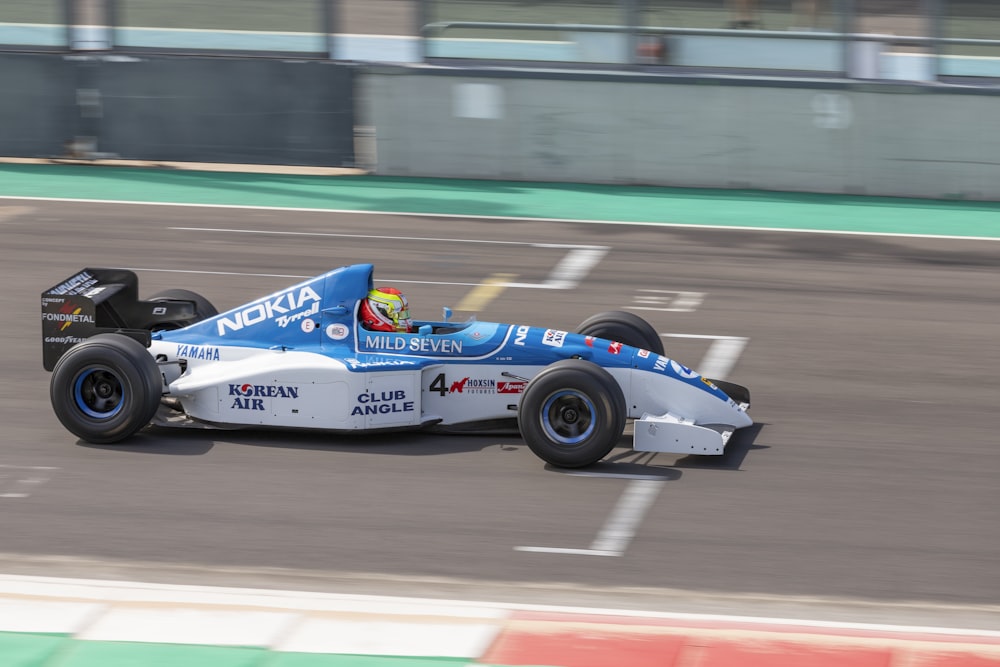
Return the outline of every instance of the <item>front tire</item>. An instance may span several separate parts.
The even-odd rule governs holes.
[[[74,346],[60,358],[53,371],[50,383],[50,398],[55,414],[67,430],[85,441],[97,444],[108,444],[124,440],[149,423],[158,408],[162,391],[162,377],[155,362],[147,350],[141,343],[120,334],[100,334]]]
[[[635,314],[627,311],[609,311],[594,315],[588,318],[577,327],[577,333],[583,334],[618,342],[629,346],[647,350],[656,354],[663,355],[664,349],[662,340],[658,333],[647,321]]]
[[[573,468],[587,466],[604,458],[615,446],[624,430],[627,409],[623,393],[616,380],[604,369],[588,361],[577,359],[565,359],[549,365],[529,382],[521,398],[518,410],[518,425],[522,436],[528,446],[539,458],[555,466]]]

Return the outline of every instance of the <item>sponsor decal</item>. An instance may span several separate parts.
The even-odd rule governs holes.
[[[611,342],[608,347],[608,352],[615,355],[619,354],[622,348],[622,343],[618,342]]]
[[[668,358],[661,355],[657,355],[657,359],[654,363],[654,370],[665,372],[668,364],[670,360]]]
[[[488,394],[496,393],[496,380],[483,378],[474,378],[466,377],[460,380],[452,382],[448,393]]]
[[[347,358],[343,361],[348,364],[352,370],[357,369],[377,368],[391,366],[410,366],[413,362],[406,360],[387,358],[379,358],[368,361],[361,361],[355,358]]]
[[[461,354],[463,345],[462,341],[458,341],[445,339],[436,339],[429,337],[421,337],[417,338],[410,338],[410,351],[424,353]]]
[[[440,373],[433,378],[427,389],[442,396],[454,394],[461,394],[465,395],[474,394],[484,395],[503,394],[515,394],[522,393],[527,383],[522,381],[499,381],[493,378],[477,378],[468,376],[449,382],[444,373]]]
[[[562,347],[568,332],[557,330],[548,329],[543,333],[542,344],[554,347]]]
[[[529,331],[529,327],[524,325],[516,327],[514,343],[516,345],[522,346],[526,345],[527,335]]]
[[[263,398],[272,398],[276,397],[283,398],[297,399],[299,395],[299,387],[283,385],[255,385],[247,383],[243,384],[229,384],[229,395],[235,397],[230,409],[257,410],[265,410]]]
[[[282,328],[286,327],[289,323],[305,318],[311,315],[315,315],[319,313],[319,302],[318,300],[312,303],[311,307],[305,311],[285,316],[281,316],[276,319],[276,323]]]
[[[593,347],[594,342],[595,338],[593,336],[587,335],[589,336],[586,336],[584,341],[587,346],[589,347]]]
[[[698,376],[696,372],[673,360],[670,361],[671,368],[677,375],[685,379],[692,379]]]
[[[152,309],[152,315],[165,315],[167,311],[166,307],[161,306],[157,306]]]
[[[295,386],[281,385],[256,385],[245,383],[243,384],[229,384],[229,395],[249,397],[275,397],[297,399],[299,395],[299,387]]]
[[[326,335],[333,340],[345,340],[349,335],[349,328],[343,324],[336,323],[326,326]]]
[[[97,283],[97,279],[87,271],[83,271],[67,280],[55,287],[49,290],[49,294],[64,295],[78,295]]]
[[[44,337],[44,343],[69,344],[74,344],[82,342],[85,340],[84,338],[72,336],[63,336],[59,337]]]
[[[91,315],[82,314],[82,307],[76,307],[71,303],[65,303],[57,313],[42,313],[42,319],[49,321],[62,322],[59,331],[64,331],[70,326],[75,323],[82,322],[91,324],[95,324],[95,318]]]
[[[707,378],[703,377],[702,376],[701,381],[714,390],[717,389],[716,385],[710,380]]]
[[[357,404],[352,411],[351,416],[414,412],[414,401],[407,399],[406,390],[391,390],[386,391],[358,394],[357,399]]]
[[[316,324],[314,320],[308,318],[303,320],[301,324],[301,328],[304,333],[310,333],[316,329]]]
[[[463,341],[431,337],[414,337],[375,335],[370,334],[365,337],[365,346],[370,349],[397,352],[402,352],[406,351],[424,354],[457,355],[462,353]]]
[[[175,356],[179,358],[216,361],[220,361],[220,353],[219,348],[211,346],[186,345],[178,344]]]
[[[650,351],[644,349],[640,349],[638,352],[638,357],[643,358],[648,358],[650,354]]]
[[[321,299],[311,287],[306,286],[295,290],[285,292],[276,296],[243,308],[231,316],[222,316],[217,321],[218,335],[224,336],[228,330],[235,332],[262,322],[273,321],[280,327],[285,328],[289,324],[318,313]]]

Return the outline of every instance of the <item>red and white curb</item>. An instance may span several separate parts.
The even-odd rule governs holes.
[[[274,651],[364,655],[459,658],[490,665],[549,665],[559,667],[596,667],[604,664],[643,667],[1000,667],[1000,631],[812,621],[700,614],[684,614],[283,591],[0,575],[0,632],[61,634],[84,640],[264,647]]]

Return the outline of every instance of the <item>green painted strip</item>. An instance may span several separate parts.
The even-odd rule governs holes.
[[[100,200],[232,205],[516,217],[679,224],[745,228],[788,229],[1000,238],[1000,203],[748,191],[600,185],[559,184],[365,176],[313,176],[68,165],[1,164],[0,169],[0,195]]]
[[[4,632],[0,632],[0,663],[5,667],[40,667],[47,664],[54,664],[55,658],[60,655],[62,650],[73,642],[68,636],[41,634],[24,634]]]
[[[77,640],[67,636],[38,634],[0,632],[0,666],[5,667],[288,667],[462,667],[474,663],[472,659],[392,656],[342,655],[305,653],[277,652],[258,647],[231,647]]]
[[[138,665],[150,667],[260,667],[267,664],[268,651],[262,648],[178,645],[170,644],[153,644],[72,640],[72,644],[60,657],[59,661],[50,665],[42,663],[33,667],[134,667]]]

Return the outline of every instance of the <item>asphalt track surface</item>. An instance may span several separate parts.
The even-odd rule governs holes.
[[[995,628],[1000,597],[996,425],[1000,243],[993,241],[379,214],[139,205],[0,199],[3,292],[0,481],[0,569],[7,572],[418,595],[701,611],[843,616],[858,620]],[[52,416],[39,352],[38,293],[85,265],[137,268],[142,295],[172,287],[198,290],[224,310],[316,273],[353,261],[373,261],[377,280],[404,288],[418,316],[437,317],[439,305],[465,305],[481,319],[571,328],[592,313],[615,308],[673,307],[671,292],[700,294],[693,308],[638,310],[666,337],[667,354],[695,367],[709,359],[716,340],[747,340],[724,364],[730,379],[750,386],[757,426],[739,435],[722,458],[636,455],[623,446],[585,478],[545,467],[516,436],[331,436],[319,434],[148,430],[126,445],[95,446],[76,441]],[[568,290],[510,286],[497,294],[475,288],[497,274],[524,285],[544,285],[574,244],[608,249]],[[618,556],[586,555],[625,498],[639,487],[649,496]],[[539,552],[516,549],[524,545],[557,549]]]

